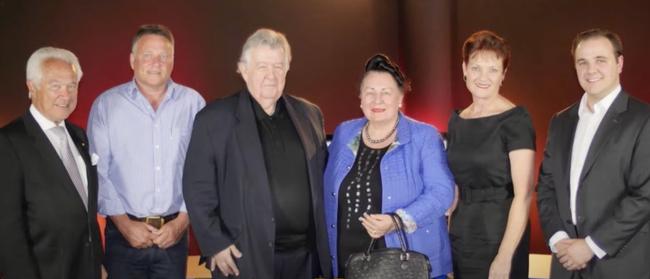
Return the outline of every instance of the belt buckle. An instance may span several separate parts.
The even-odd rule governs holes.
[[[150,225],[157,229],[159,229],[164,225],[165,221],[161,216],[147,216],[149,217],[145,217],[144,221],[145,223]]]

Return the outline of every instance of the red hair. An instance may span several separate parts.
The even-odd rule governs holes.
[[[510,47],[506,40],[489,30],[482,30],[470,35],[463,44],[462,53],[463,61],[467,64],[470,58],[476,53],[480,51],[490,51],[495,53],[497,57],[502,59],[502,64],[504,71],[508,68],[511,55]]]

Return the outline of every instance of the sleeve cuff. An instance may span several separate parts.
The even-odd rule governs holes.
[[[553,253],[557,253],[556,249],[555,248],[555,244],[561,240],[570,238],[566,232],[564,231],[558,231],[549,239],[549,243],[548,244],[550,249]]]
[[[411,215],[410,215],[403,209],[397,209],[395,213],[401,218],[404,225],[404,231],[407,233],[413,233],[416,229],[417,231],[417,224]]]
[[[98,202],[98,212],[103,215],[108,216],[112,216],[126,214],[126,212],[124,208],[119,200],[103,200],[101,198]]]
[[[586,242],[589,247],[594,254],[600,259],[602,259],[607,253],[598,246],[589,235],[585,239]]]

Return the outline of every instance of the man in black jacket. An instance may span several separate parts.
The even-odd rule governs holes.
[[[578,80],[585,93],[579,102],[556,114],[551,121],[538,186],[538,204],[541,223],[548,243],[555,256],[552,261],[551,278],[650,278],[650,265],[646,264],[650,248],[650,110],[649,106],[631,97],[621,88],[619,76],[623,68],[623,58],[622,43],[617,35],[606,30],[594,29],[579,33],[573,44],[573,56]]]
[[[309,278],[321,274],[330,278],[330,266],[322,199],[322,175],[327,154],[322,116],[318,107],[302,99],[283,94],[286,76],[291,58],[290,47],[284,35],[269,29],[260,29],[249,37],[244,45],[238,67],[247,88],[231,96],[210,104],[197,114],[186,158],[183,179],[185,199],[193,228],[203,256],[208,257],[208,265],[213,272],[213,279],[233,275],[242,278]]]
[[[65,120],[76,107],[78,85],[82,73],[77,57],[70,51],[58,48],[44,47],[33,53],[27,64],[27,84],[32,104],[29,111],[0,130],[0,177],[2,181],[0,199],[0,274],[4,273],[5,279],[19,278],[24,279],[36,278],[41,279],[79,279],[100,278],[101,246],[96,218],[97,206],[97,178],[96,169],[89,156],[86,135],[82,129]]]

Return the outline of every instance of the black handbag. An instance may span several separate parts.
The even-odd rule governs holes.
[[[421,253],[409,249],[401,218],[395,214],[391,214],[400,242],[400,248],[391,248],[373,249],[375,240],[372,240],[366,252],[357,253],[351,254],[346,263],[345,279],[430,279],[431,268],[428,257]]]

